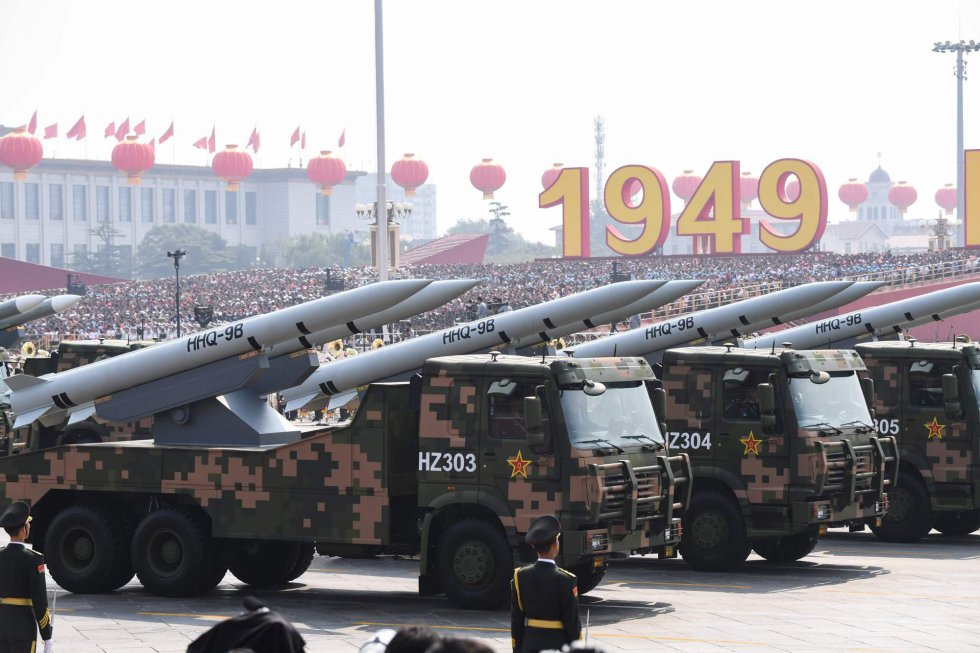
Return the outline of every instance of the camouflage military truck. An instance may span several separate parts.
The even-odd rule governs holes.
[[[854,351],[745,350],[728,347],[683,347],[664,352],[662,377],[667,396],[666,429],[669,448],[690,454],[695,478],[690,506],[683,515],[684,538],[678,549],[688,565],[701,570],[729,570],[743,563],[751,549],[770,561],[795,561],[811,553],[825,527],[878,520],[884,513],[897,470],[897,450],[894,436],[876,436],[868,406],[874,393],[871,380],[858,380],[865,367]]]
[[[610,558],[660,551],[669,556],[681,536],[678,513],[689,498],[691,471],[687,455],[669,456],[653,404],[665,398],[649,364],[642,359],[547,359],[491,355],[432,358],[410,382],[369,385],[351,423],[334,428],[313,427],[292,442],[266,447],[218,447],[163,445],[144,441],[63,446],[0,460],[0,504],[27,498],[36,516],[33,545],[45,553],[53,579],[72,592],[105,592],[121,587],[135,575],[150,592],[166,596],[194,595],[212,589],[229,569],[241,581],[258,586],[278,586],[296,578],[308,568],[315,551],[323,555],[419,554],[422,594],[445,593],[455,604],[470,608],[493,607],[506,600],[514,565],[533,556],[522,539],[532,520],[542,514],[556,514],[563,522],[561,564],[578,574],[581,593],[599,584]]]
[[[75,444],[147,438],[151,437],[152,418],[124,424],[101,424],[90,419],[67,425],[43,426],[39,423],[15,431],[10,428],[14,421],[10,418],[9,404],[4,395],[0,394],[0,456],[51,447],[60,444]],[[17,362],[11,360],[1,363],[6,367],[0,377],[0,393],[6,390],[6,386],[2,385],[3,376],[22,372],[35,376],[56,373],[148,346],[152,342],[140,341],[106,340],[62,341],[50,357],[29,357]]]
[[[901,457],[898,485],[889,491],[890,508],[881,524],[872,528],[876,535],[885,541],[914,542],[935,528],[946,535],[963,535],[980,529],[980,409],[980,347],[971,342],[931,343],[888,341],[856,345],[876,384],[876,423],[879,433],[897,436]]]

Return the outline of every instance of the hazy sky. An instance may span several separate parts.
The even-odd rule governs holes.
[[[837,187],[852,175],[866,180],[882,151],[882,164],[895,181],[906,180],[920,191],[909,216],[935,217],[934,190],[955,178],[955,56],[931,53],[934,40],[980,39],[980,3],[974,0],[777,2],[449,0],[386,0],[385,9],[387,165],[409,150],[425,160],[438,190],[439,230],[444,231],[460,217],[486,217],[486,203],[468,181],[469,169],[486,156],[506,167],[508,179],[497,198],[510,207],[512,224],[528,237],[550,241],[549,227],[560,223],[560,209],[537,209],[541,173],[555,161],[591,167],[594,159],[593,116],[605,116],[607,171],[631,162],[652,165],[670,180],[687,167],[703,174],[714,160],[735,159],[756,175],[777,157],[808,158],[823,169],[831,193],[831,221],[848,215],[836,196]],[[349,169],[375,170],[373,1],[250,1],[90,2],[6,0],[0,6],[0,48],[4,85],[0,123],[16,126],[40,108],[39,127],[58,121],[62,135],[84,111],[90,136],[80,143],[45,141],[46,156],[108,158],[112,143],[101,136],[108,121],[147,119],[148,137],[160,135],[174,119],[177,145],[158,148],[158,162],[204,163],[205,156],[190,144],[217,126],[217,142],[244,144],[256,124],[262,137],[257,167],[280,167],[298,155],[287,146],[297,123],[308,131],[308,157],[319,149],[335,149],[339,133],[346,128],[344,156]],[[980,52],[969,56],[976,77],[966,82],[966,147],[980,148]]]

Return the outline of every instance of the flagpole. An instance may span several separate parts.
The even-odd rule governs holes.
[[[388,230],[385,168],[384,82],[383,39],[383,27],[382,0],[375,0],[376,113],[377,133],[377,195],[376,199],[377,243],[378,269],[379,281],[386,281],[388,277]]]

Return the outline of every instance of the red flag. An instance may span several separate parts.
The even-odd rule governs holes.
[[[208,149],[209,153],[214,153],[216,150],[216,146],[215,129],[213,125],[212,131],[207,143],[208,145]]]
[[[301,139],[300,132],[300,127],[298,126],[294,132],[291,137],[290,144],[291,147],[295,145]]]
[[[301,136],[301,149],[305,150],[306,144],[306,136],[305,131],[304,131]]]
[[[145,119],[135,125],[134,133],[138,135],[144,135],[146,130],[145,127]]]
[[[115,125],[114,121],[108,124],[105,129],[105,139],[115,135]]]
[[[193,144],[193,147],[200,149],[208,149],[208,137],[206,136],[200,139]],[[162,143],[162,138],[161,141]]]
[[[27,128],[29,133],[33,135],[36,133],[37,125],[37,115],[38,111],[36,109],[30,120]]]
[[[127,117],[119,126],[116,131],[115,136],[118,141],[122,141],[130,131],[129,118]]]
[[[70,139],[75,138],[76,140],[80,140],[86,136],[86,127],[84,119],[84,114],[79,119],[66,134],[66,138]]]
[[[174,136],[174,124],[172,120],[171,124],[164,134],[160,137],[159,142],[161,145],[167,140]]]
[[[58,128],[57,123],[45,127],[44,133],[44,139],[56,138],[58,134]]]
[[[342,148],[345,144],[346,140],[345,135],[346,129],[344,128],[338,140],[338,147]]]
[[[248,140],[246,147],[252,147],[253,152],[257,153],[260,145],[260,139],[258,131],[257,133],[257,128],[253,128],[253,130]]]

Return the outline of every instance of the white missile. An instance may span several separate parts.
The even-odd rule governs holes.
[[[260,350],[376,312],[381,308],[400,302],[429,284],[431,280],[404,280],[377,283],[196,333],[183,338],[39,378],[21,374],[7,380],[7,384],[12,391],[10,403],[16,418],[14,428],[25,426],[46,415],[69,413],[75,408],[111,394],[217,361]]]
[[[726,334],[737,337],[745,326],[799,310],[806,306],[821,302],[849,286],[853,282],[817,282],[786,289],[734,303],[681,316],[577,346],[573,351],[573,357],[642,356],[684,344],[714,340]]]
[[[857,310],[845,314],[746,340],[741,345],[746,348],[769,348],[789,341],[795,349],[825,348],[849,339],[865,338],[899,332],[906,328],[971,311],[980,306],[980,282],[973,282],[877,306]]]
[[[43,295],[25,295],[1,302],[0,303],[0,320],[4,320],[24,313],[33,309],[43,302],[47,297]]]
[[[780,324],[784,324],[844,306],[863,297],[873,291],[885,285],[887,282],[854,282],[852,285],[824,301],[781,316],[777,319],[766,320],[762,322],[748,325],[739,329],[741,333],[752,333]],[[731,335],[725,335],[724,339],[729,339]]]
[[[28,310],[0,320],[0,329],[6,329],[22,325],[35,320],[42,319],[63,311],[77,303],[83,297],[78,295],[70,295],[66,294],[44,299],[32,308]]]
[[[368,383],[420,368],[427,359],[438,356],[472,353],[519,339],[528,339],[536,335],[541,341],[549,339],[548,330],[577,321],[583,314],[604,313],[636,301],[662,285],[664,281],[629,281],[608,285],[506,313],[497,314],[375,350],[353,357],[327,363],[314,372],[304,383],[279,393],[287,402],[286,410],[296,410],[324,395],[336,395]]]
[[[458,297],[478,284],[479,280],[464,280],[436,280],[415,294],[393,306],[377,313],[349,320],[344,324],[334,326],[324,330],[318,331],[291,341],[274,345],[269,354],[270,358],[291,353],[300,348],[309,348],[320,345],[424,312],[441,306]]]
[[[555,329],[550,329],[546,332],[550,339],[554,339],[564,337],[586,329],[590,329],[622,320],[635,314],[648,312],[669,303],[699,287],[705,281],[695,280],[677,280],[669,281],[649,295],[633,303],[611,311],[581,319],[573,323],[562,325]],[[518,349],[540,343],[540,336],[536,334],[530,338],[515,339],[511,344],[511,348]]]

